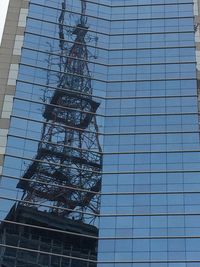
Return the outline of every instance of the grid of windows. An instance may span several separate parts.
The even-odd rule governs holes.
[[[186,0],[136,0],[113,1],[103,0],[95,1],[31,0],[28,14],[15,97],[0,191],[1,203],[0,220],[11,220],[7,215],[16,202],[28,207],[32,199],[21,200],[26,191],[18,186],[19,181],[30,179],[23,176],[29,165],[39,163],[48,165],[48,159],[35,157],[41,143],[43,125],[47,127],[53,138],[45,139],[43,145],[50,147],[55,143],[67,152],[70,147],[79,148],[77,140],[84,128],[67,124],[59,125],[57,118],[45,120],[44,116],[47,105],[56,112],[62,106],[62,112],[70,113],[74,119],[76,113],[83,117],[96,117],[93,130],[85,128],[90,134],[98,135],[97,147],[81,145],[82,157],[92,154],[103,158],[102,169],[88,170],[102,177],[100,191],[96,191],[96,195],[100,196],[100,213],[95,213],[95,209],[78,210],[78,214],[83,214],[84,224],[94,227],[91,231],[79,232],[70,228],[59,230],[50,225],[51,231],[70,234],[74,239],[78,236],[87,236],[87,245],[83,238],[74,253],[69,254],[69,248],[47,250],[55,267],[71,266],[108,267],[199,267],[200,259],[200,229],[199,225],[200,203],[200,158],[199,123],[196,72],[194,21],[193,2]],[[69,105],[58,102],[51,102],[53,93],[61,90],[61,81],[67,72],[68,83],[73,80],[73,87],[65,86],[65,92],[81,97],[81,101],[88,99],[98,104],[98,108],[90,109],[86,106]],[[62,190],[67,187],[66,198],[72,195],[73,199],[86,191],[89,196],[95,187],[82,189],[80,184],[75,188],[60,182],[56,186]],[[40,202],[37,208],[41,211],[56,210],[58,202],[52,200]],[[67,166],[84,177],[82,164],[77,167],[68,160]],[[81,51],[80,44],[87,48],[87,56],[77,55],[77,50],[73,48],[75,43]],[[55,161],[50,163],[52,168],[66,169],[66,162]],[[76,131],[63,145],[62,141],[65,132]],[[88,81],[86,87],[92,89],[79,92],[80,82]],[[84,254],[84,246],[95,248],[99,255],[91,249],[89,255]],[[49,263],[45,257],[37,262],[46,267]],[[64,205],[59,208],[60,213],[73,208]],[[82,30],[85,40],[76,38]],[[47,186],[49,181],[44,179],[38,183]],[[82,72],[76,67],[88,68],[86,72]],[[91,224],[87,216],[95,217]],[[45,249],[40,247],[40,252],[45,254]],[[74,215],[69,219],[77,221]],[[63,3],[67,4],[63,13]],[[45,227],[36,225],[39,230]],[[74,257],[76,261],[67,260]],[[94,191],[90,200],[94,198]],[[74,191],[78,192],[75,197]]]
[[[199,266],[199,255],[198,246],[200,242],[198,230],[194,225],[198,221],[199,207],[198,201],[199,153],[199,135],[196,72],[194,38],[193,6],[187,1],[141,1],[136,3],[131,7],[129,1],[112,2],[122,6],[112,8],[112,18],[120,21],[111,21],[110,36],[109,40],[110,46],[107,78],[106,105],[104,123],[104,156],[100,222],[99,261],[98,267],[130,267],[183,266]]]

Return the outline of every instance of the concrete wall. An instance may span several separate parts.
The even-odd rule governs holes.
[[[5,25],[2,41],[0,48],[0,174],[1,174],[4,155],[6,147],[7,139],[7,135],[10,122],[10,117],[12,109],[13,98],[15,93],[15,88],[16,80],[18,72],[18,65],[20,60],[21,48],[23,42],[23,38],[26,22],[26,17],[28,9],[28,4],[29,0],[10,0]]]

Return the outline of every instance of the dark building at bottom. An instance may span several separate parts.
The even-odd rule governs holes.
[[[13,208],[5,219],[14,223],[12,224],[4,222],[1,226],[1,242],[5,247],[2,246],[0,253],[2,267],[23,267],[28,266],[32,267],[55,266],[63,267],[67,266],[71,267],[75,266],[80,267],[96,266],[97,254],[97,244],[98,230],[96,227],[77,221],[65,218],[45,212],[38,211],[37,209],[18,205],[13,207]],[[95,238],[91,238],[92,235]],[[79,258],[82,258],[81,262]]]

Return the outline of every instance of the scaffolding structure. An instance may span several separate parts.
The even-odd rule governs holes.
[[[92,260],[96,260],[96,250],[97,242],[95,238],[78,237],[68,234],[60,234],[50,229],[66,230],[70,232],[86,234],[90,236],[98,237],[98,229],[93,225],[99,212],[99,193],[101,189],[101,179],[102,157],[101,149],[98,137],[98,128],[95,115],[99,105],[92,97],[91,77],[88,65],[88,50],[86,42],[86,38],[88,31],[85,0],[81,0],[81,15],[71,34],[75,37],[72,47],[67,51],[65,32],[65,18],[67,7],[66,0],[63,0],[59,22],[59,45],[60,53],[58,63],[59,73],[57,89],[52,94],[49,103],[45,103],[43,113],[44,121],[41,133],[41,139],[38,145],[37,154],[25,172],[17,187],[24,191],[21,201],[12,208],[4,221],[13,221],[17,224],[9,224],[5,222],[1,225],[1,243],[8,245],[13,244],[14,246],[34,249],[37,253],[33,253],[17,249],[13,249],[6,247],[0,249],[1,258],[0,262],[2,267],[25,267],[29,259],[28,266],[41,267],[75,267],[82,266],[92,267],[96,265],[88,262],[82,262],[68,258],[51,256],[54,251],[61,255],[65,255]],[[50,252],[50,255],[43,255],[42,250]],[[25,225],[34,225],[38,227],[30,227]]]

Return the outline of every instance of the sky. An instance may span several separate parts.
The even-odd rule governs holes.
[[[0,41],[2,36],[4,24],[6,16],[7,9],[9,0],[0,0]]]

